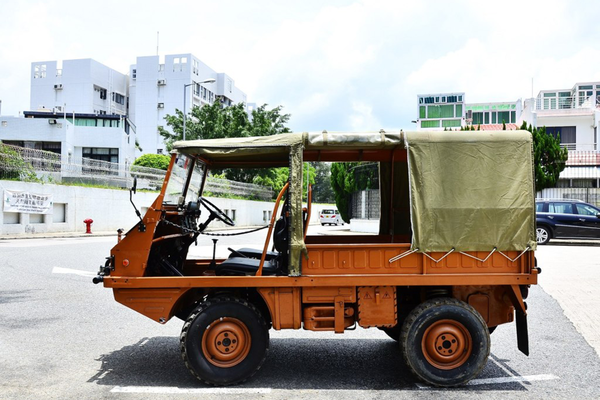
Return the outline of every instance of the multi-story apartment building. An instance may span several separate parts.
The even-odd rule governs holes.
[[[165,150],[163,139],[158,132],[158,126],[168,129],[165,119],[166,114],[174,115],[177,108],[188,113],[193,106],[199,106],[220,101],[226,106],[241,102],[246,103],[246,96],[240,89],[236,87],[233,78],[223,73],[218,73],[209,67],[190,53],[165,56],[163,61],[157,56],[138,57],[136,64],[130,67],[130,103],[129,116],[135,127],[139,144],[144,153],[161,153]]]

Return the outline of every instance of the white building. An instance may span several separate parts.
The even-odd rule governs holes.
[[[128,76],[91,59],[80,59],[78,60],[64,60],[61,67],[57,61],[33,62],[31,66],[31,87],[30,110],[50,109],[60,113],[64,112],[71,113],[107,115],[127,115]]]
[[[424,129],[433,130],[454,129],[458,129],[465,124],[465,93],[439,93],[437,94],[432,94],[418,95],[418,109],[417,130]]]
[[[54,113],[49,111],[25,112],[25,118],[19,117],[0,117],[0,140],[4,143],[32,149],[51,151],[61,155],[61,160],[81,165],[84,158],[123,164],[129,164],[134,161],[135,151],[134,137],[127,130],[127,124],[124,116],[114,115],[78,114]]]
[[[561,143],[571,151],[585,151],[598,150],[598,124],[600,117],[600,82],[588,82],[584,83],[577,83],[570,89],[541,90],[536,98],[536,110],[537,126],[546,126],[548,132],[554,135],[560,135]]]
[[[138,57],[136,64],[130,67],[130,84],[129,88],[130,100],[129,116],[135,127],[137,137],[143,153],[163,153],[165,149],[163,139],[158,132],[159,125],[168,130],[165,119],[166,114],[175,115],[177,109],[189,112],[193,106],[200,106],[206,104],[211,104],[218,100],[227,106],[240,102],[246,103],[246,95],[236,87],[232,78],[223,73],[218,73],[209,67],[190,53],[165,56],[162,62],[159,56]],[[209,83],[203,83],[208,80],[215,80]]]

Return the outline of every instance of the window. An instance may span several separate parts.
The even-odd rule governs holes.
[[[498,114],[498,123],[510,123],[510,112],[508,111],[499,111]]]
[[[8,121],[5,120],[1,121],[1,125],[2,127],[6,127],[7,126],[7,122]]]
[[[560,137],[560,144],[576,144],[576,126],[571,126],[569,127],[547,127],[546,130],[547,133],[555,137]]]
[[[46,64],[38,64],[34,66],[34,79],[46,78]]]
[[[461,120],[459,119],[451,119],[449,120],[442,120],[442,126],[445,127],[451,128],[454,127],[461,127]]]
[[[429,96],[431,97],[425,97],[424,100],[425,104],[433,104],[435,99],[434,98],[434,97]]]
[[[423,120],[425,121],[421,121],[421,127],[424,128],[438,128],[440,125],[440,121],[438,120]]]
[[[427,109],[427,118],[440,118],[440,106],[428,106]]]
[[[123,105],[125,104],[125,96],[115,92],[113,92],[112,97],[114,102]]]
[[[424,106],[420,106],[419,109],[419,118],[424,119],[422,118],[426,118],[426,107]],[[3,122],[5,122],[4,120]]]
[[[457,96],[453,95],[451,96],[447,96],[447,102],[450,103],[456,103],[457,101]]]
[[[119,148],[83,148],[83,152],[82,157],[91,159],[95,160],[106,161],[116,163],[118,163]]]
[[[483,124],[483,112],[473,112],[472,115],[472,124],[474,125],[478,125]]]
[[[461,104],[457,104],[455,107],[455,116],[458,117],[462,117],[462,106]]]
[[[543,212],[543,209],[544,203],[536,203],[536,212]]]
[[[599,211],[596,209],[586,204],[575,203],[576,208],[578,214],[585,215],[594,216],[598,215]]]
[[[103,88],[96,86],[94,86],[94,91],[98,93],[99,94],[99,98],[103,100],[106,100],[107,96],[107,90]]]
[[[443,105],[438,107],[440,107],[440,117],[443,118],[451,118],[455,117],[454,112],[454,105]]]
[[[490,122],[490,117],[489,112],[485,112],[484,115],[484,120],[485,120],[484,124],[489,124]]]
[[[193,74],[198,75],[199,71],[199,64],[198,60],[193,59],[192,62],[193,68],[192,70]]]
[[[561,202],[553,202],[549,204],[549,210],[548,212],[552,213],[569,214],[573,214],[573,210],[572,205],[571,203]]]
[[[136,69],[132,69],[132,79],[135,80],[137,75],[137,71]]]

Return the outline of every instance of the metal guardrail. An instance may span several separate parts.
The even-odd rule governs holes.
[[[161,189],[166,171],[158,169],[125,164],[113,163],[106,161],[82,158],[80,163],[76,163],[62,160],[60,154],[46,151],[1,144],[19,155],[27,167],[29,165],[39,178],[50,181],[65,182],[92,182],[115,187],[128,187],[132,185],[134,177],[138,179],[138,187],[155,190]],[[209,177],[205,185],[205,191],[217,196],[233,195],[248,198],[263,200],[271,200],[274,192],[269,188],[263,186],[217,178]],[[0,179],[15,176],[23,167],[9,158],[0,156]]]

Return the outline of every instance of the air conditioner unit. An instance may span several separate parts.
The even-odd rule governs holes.
[[[63,85],[61,84],[55,84],[54,87],[55,90],[61,90],[63,89]]]
[[[157,108],[161,108],[160,109],[164,108],[164,103],[158,103]]]
[[[166,85],[166,80],[162,79],[159,79],[157,83],[158,86],[161,86]]]

